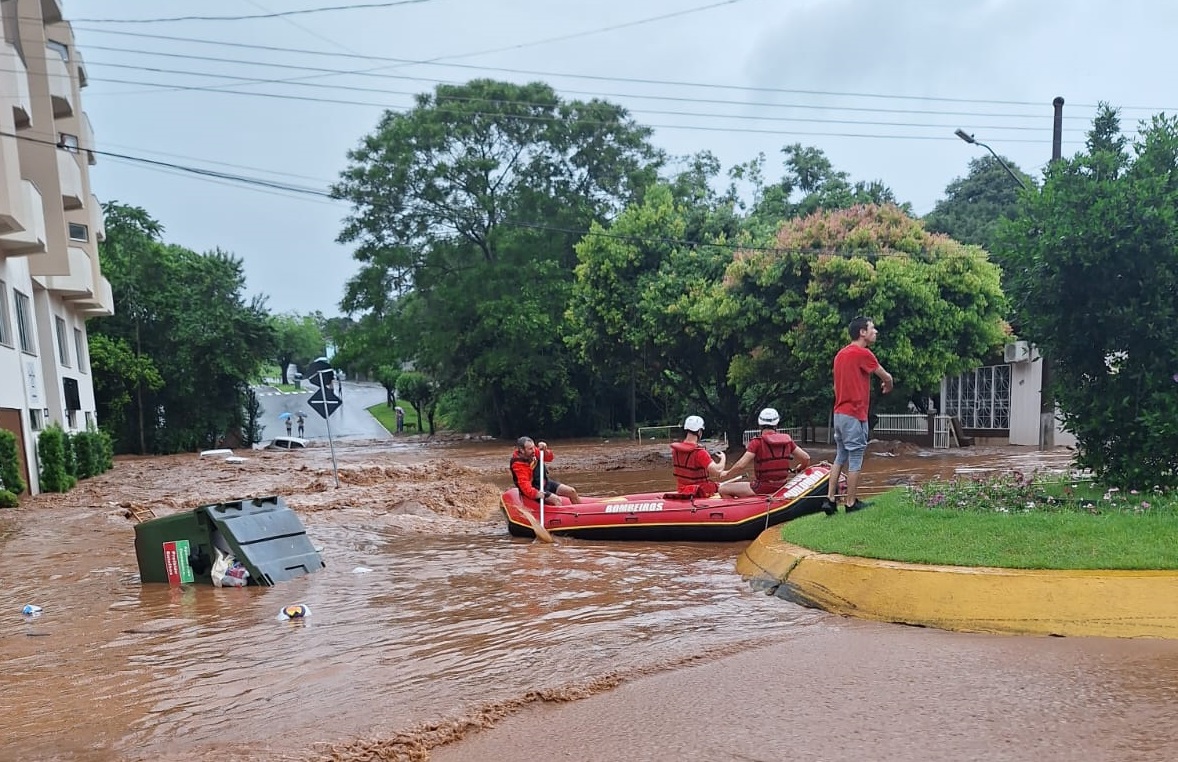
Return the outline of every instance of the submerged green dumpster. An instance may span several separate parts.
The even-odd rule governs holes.
[[[248,583],[268,586],[313,572],[325,566],[297,515],[277,495],[233,501],[202,506],[190,511],[151,520],[135,526],[135,549],[142,583],[159,582],[173,584],[199,583],[212,584],[214,566],[219,556],[230,556],[248,572]]]

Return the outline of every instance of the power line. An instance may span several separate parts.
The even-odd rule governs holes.
[[[578,79],[671,87],[681,87],[789,94],[955,103],[1022,106],[1043,109],[1044,103],[1034,101],[964,98],[936,96],[849,92],[694,82],[541,71],[535,70],[453,63],[439,64],[426,60],[406,59],[382,56],[337,53],[303,49],[172,36],[99,29],[79,29],[84,31],[174,42],[183,42],[304,55],[325,56],[416,65],[434,65],[483,71],[495,71],[548,78]],[[1145,107],[1121,107],[1127,110],[1152,110]],[[1095,105],[1075,104],[1080,108],[1095,108]]]
[[[871,113],[921,114],[952,116],[1022,119],[1043,119],[1043,114],[1024,114],[908,108],[821,105],[791,102],[781,103],[649,94],[584,91],[561,88],[562,93],[614,99],[627,98],[642,100],[652,100],[770,108],[790,108],[829,111],[849,111]],[[461,85],[461,81],[406,75],[378,74],[379,69],[359,70],[345,70],[308,66],[169,52],[137,50],[97,45],[87,45],[87,51],[93,50],[181,59],[322,73],[325,76],[352,76],[439,84]],[[90,60],[88,66],[105,66],[152,71],[170,71],[146,66],[119,64]],[[294,79],[250,79],[253,84],[299,84],[310,77]],[[1065,115],[1064,119],[1089,121],[1086,116]],[[199,72],[175,72],[195,75]]]
[[[665,110],[638,107],[629,109],[630,113],[703,118],[738,119],[755,121],[816,123],[820,124],[867,125],[878,127],[909,127],[951,130],[959,125],[955,124],[934,124],[914,122],[888,122],[846,119],[713,113]],[[141,66],[130,64],[105,63],[97,65],[152,73],[234,80],[252,83],[254,78],[203,71],[193,71]],[[300,82],[291,82],[292,86],[312,88],[415,97],[421,93],[355,86]],[[500,106],[546,107],[552,104],[511,99],[489,100],[473,97],[446,96],[445,101],[484,102]],[[1032,126],[981,125],[989,130],[1041,132],[1048,127]],[[248,95],[254,94],[263,95],[254,91],[244,92],[218,89],[212,86],[193,86],[193,89]],[[99,78],[94,81],[106,81]],[[1078,128],[1070,131],[1082,131]],[[459,85],[463,83],[447,83]]]
[[[333,6],[249,15],[227,16],[188,16],[157,18],[105,18],[84,18],[74,19],[75,22],[82,23],[143,24],[150,23],[162,23],[196,21],[234,21],[264,19],[337,11],[345,11],[381,8],[428,2],[430,0],[397,0],[393,2],[387,2]]]
[[[867,138],[880,139],[954,141],[955,137],[950,135],[884,134],[875,133],[784,130],[773,130],[734,126],[710,126],[706,125],[641,123],[642,128],[771,135],[787,137]],[[249,97],[370,107],[405,113],[412,109],[411,105],[401,106],[363,101],[228,90],[218,90],[213,92]],[[563,121],[559,116],[544,116],[476,111],[462,112],[468,116],[507,118],[529,121],[543,121],[553,123]],[[131,80],[92,77],[91,81],[143,86],[148,86],[156,83]],[[1042,143],[1042,139],[1030,138],[1003,138],[1003,143]],[[174,85],[172,89],[211,92],[208,87]],[[891,123],[853,122],[845,120],[849,123],[868,125],[887,126]],[[926,125],[926,129],[948,129],[951,125]],[[717,115],[709,115],[718,118],[744,119],[752,117]],[[593,120],[582,120],[583,124],[602,125],[607,123]],[[1013,128],[989,127],[996,130],[1012,129],[1031,130],[1036,128]],[[799,119],[795,121],[835,121]]]
[[[743,1],[744,0],[723,0],[720,2],[711,4],[609,26],[592,29],[555,37],[471,53],[440,56],[424,61],[401,61],[388,66],[382,66],[353,71],[352,74],[361,74],[412,65],[431,64],[451,59],[477,56],[518,49],[560,41],[564,41],[641,25],[695,13]],[[300,80],[320,78],[327,75],[310,75],[282,80],[271,80],[271,82],[289,82]],[[337,47],[343,47],[334,42]],[[356,56],[361,56],[352,52]]]
[[[798,248],[787,249],[775,246],[759,246],[734,242],[713,242],[658,236],[639,236],[612,232],[607,230],[574,228],[517,220],[504,220],[497,223],[505,226],[571,235],[601,237],[625,241],[692,247],[708,247],[725,249],[799,254],[811,256],[834,255],[844,256],[852,255],[877,257],[903,255],[903,252],[888,253],[871,250],[812,249]],[[213,171],[114,152],[94,150],[96,154],[157,170],[189,174],[201,179],[219,184],[235,183],[263,192],[278,191],[296,195],[328,200],[338,203],[351,203],[346,199],[338,198],[329,190],[283,183],[241,175]],[[56,142],[13,133],[0,132],[0,136],[61,148]],[[378,203],[368,205],[379,208],[384,205]]]

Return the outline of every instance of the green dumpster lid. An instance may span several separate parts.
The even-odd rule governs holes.
[[[276,495],[202,506],[201,508],[220,532],[235,556],[246,568],[255,582],[260,585],[270,585],[304,575],[323,568],[325,564],[307,536],[305,528],[295,513]]]

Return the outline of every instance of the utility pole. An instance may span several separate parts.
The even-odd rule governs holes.
[[[1041,396],[1040,449],[1051,449],[1055,446],[1056,414],[1055,398],[1050,389],[1052,379],[1050,358],[1040,348],[1041,375],[1040,392]],[[1053,101],[1054,112],[1051,162],[1054,163],[1062,158],[1062,112],[1065,101],[1063,97],[1056,97]]]

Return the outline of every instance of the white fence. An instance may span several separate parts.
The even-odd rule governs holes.
[[[926,435],[928,433],[927,414],[879,414],[873,433]],[[951,446],[960,446],[951,422],[951,416],[945,415],[937,415],[934,420],[933,445],[934,449],[945,449]]]
[[[779,427],[776,429],[780,432],[789,434],[796,442],[801,442],[804,435],[804,431],[803,427],[799,427],[783,428]],[[747,446],[751,439],[760,435],[761,429],[752,429],[743,431],[743,444]]]

